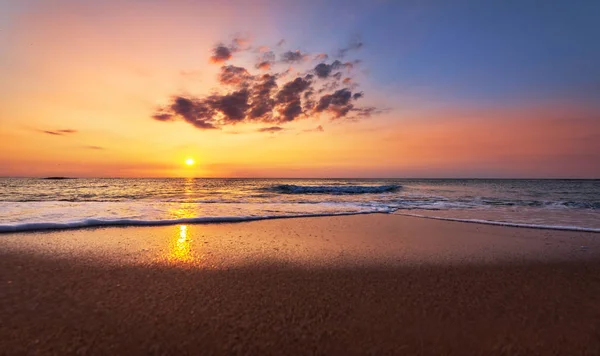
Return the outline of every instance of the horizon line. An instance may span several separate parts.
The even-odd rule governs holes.
[[[0,176],[0,179],[43,179],[52,180],[53,178],[58,180],[65,179],[229,179],[233,180],[254,179],[268,179],[275,180],[279,179],[302,180],[316,180],[321,179],[328,180],[373,180],[396,179],[432,180],[516,180],[600,180],[600,177],[589,178],[575,177],[116,177],[88,177],[66,176]]]

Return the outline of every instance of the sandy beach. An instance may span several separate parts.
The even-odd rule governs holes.
[[[1,354],[386,354],[600,354],[600,234],[591,233],[517,228],[435,220],[387,214],[281,219],[239,223],[86,229],[6,234],[0,235],[0,332]]]

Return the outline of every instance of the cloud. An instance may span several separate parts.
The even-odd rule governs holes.
[[[171,121],[175,120],[175,116],[169,113],[157,113],[152,116],[155,120],[162,121]]]
[[[63,136],[65,135],[77,133],[79,131],[72,129],[61,129],[57,130],[37,130],[40,132],[51,135],[58,136]]]
[[[270,74],[266,74],[260,77],[259,82],[252,87],[251,95],[252,107],[249,113],[249,119],[252,120],[263,119],[263,121],[270,121],[272,114],[273,108],[275,104],[275,100],[271,98],[271,94],[277,87],[276,77]]]
[[[250,74],[246,69],[242,67],[238,67],[231,65],[221,66],[221,71],[219,75],[219,80],[221,84],[243,86],[247,84],[252,78]]]
[[[272,63],[267,61],[263,61],[256,64],[256,68],[258,69],[265,70],[270,70],[271,68]]]
[[[85,148],[93,150],[105,150],[105,148],[100,146],[88,145],[82,147]]]
[[[330,76],[330,74],[337,70],[346,69],[351,69],[359,62],[347,62],[343,63],[339,60],[335,60],[330,64],[324,63],[320,63],[314,67],[314,73],[320,78],[326,78]],[[337,77],[335,79],[340,79],[342,74],[341,72],[337,72],[332,75]]]
[[[270,127],[266,127],[258,129],[257,131],[263,133],[274,133],[279,132],[285,130],[284,128],[277,126],[274,126]]]
[[[223,45],[217,45],[217,46],[213,48],[212,53],[213,53],[210,59],[211,62],[217,64],[223,63],[232,58],[232,50],[229,48]]]
[[[222,43],[217,44],[212,50],[212,54],[210,58],[210,62],[217,64],[222,64],[231,59],[233,54],[234,53],[250,49],[249,45],[251,40],[247,37],[238,36],[233,38],[230,45],[226,45]]]
[[[266,51],[262,53],[262,54],[258,59],[258,63],[254,66],[258,69],[265,70],[270,70],[275,61],[276,56],[275,56],[274,52],[270,51]]]
[[[300,94],[310,88],[312,77],[303,78],[298,77],[293,80],[286,83],[276,96],[276,102],[278,109],[280,120],[278,121],[291,121],[293,120],[302,113],[301,97]]]
[[[297,51],[290,51],[284,52],[281,56],[281,58],[282,62],[287,63],[293,63],[305,61],[309,54],[303,53],[299,50],[295,50]]]
[[[332,94],[328,94],[321,97],[315,109],[316,112],[328,112],[332,114],[334,118],[339,118],[347,115],[353,108],[353,104],[349,103],[352,97],[352,92],[349,90],[344,88],[336,91]]]
[[[322,61],[314,67],[307,62],[308,54],[300,51],[287,51],[278,54],[268,47],[262,46],[251,49],[247,40],[237,38],[228,46],[220,44],[213,48],[211,61],[222,64],[217,78],[221,87],[215,90],[212,94],[203,96],[185,95],[173,95],[168,105],[157,109],[152,116],[154,120],[162,122],[184,121],[199,129],[220,129],[226,126],[250,122],[280,125],[308,117],[326,115],[333,119],[344,119],[353,120],[370,117],[383,111],[373,107],[362,108],[356,104],[364,96],[363,92],[353,92],[360,85],[349,77],[343,78],[344,72],[353,68],[360,60],[345,61],[337,60],[327,63],[328,54],[318,54],[314,58]],[[254,65],[249,68],[224,63],[232,58],[232,54],[240,51],[250,51],[258,56]],[[294,64],[283,71],[276,71],[278,66],[276,58],[280,58],[282,63]],[[346,49],[357,49],[362,47],[362,42],[353,42]],[[58,131],[49,131],[48,134],[65,134]]]
[[[324,53],[316,54],[313,60],[318,61],[324,61],[328,59],[329,57],[328,55]]]
[[[348,52],[358,50],[362,48],[364,44],[359,36],[355,36],[355,37],[351,39],[351,40],[347,46],[339,50],[337,56],[340,58],[344,58],[347,54]]]
[[[250,107],[249,101],[249,92],[247,89],[243,89],[226,95],[214,95],[209,98],[209,104],[213,110],[219,111],[223,115],[225,123],[234,123],[242,121],[246,117],[246,113]]]
[[[351,111],[355,114],[353,118],[354,119],[364,119],[369,118],[372,116],[384,113],[390,111],[390,109],[384,108],[386,109],[382,109],[374,107],[365,107],[361,108],[352,108]]]

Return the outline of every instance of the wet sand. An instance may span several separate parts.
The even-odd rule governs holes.
[[[390,215],[285,219],[232,224],[92,229],[0,235],[0,354],[124,353],[141,354],[449,354],[600,354],[600,234],[500,227]]]

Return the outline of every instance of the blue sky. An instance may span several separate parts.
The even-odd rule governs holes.
[[[479,105],[536,100],[550,100],[558,98],[592,103],[600,97],[600,24],[600,1],[530,1],[329,1],[325,3],[306,2],[304,6],[280,16],[280,27],[296,38],[296,43],[314,44],[323,41],[323,46],[334,47],[347,40],[353,34],[360,34],[369,50],[362,56],[369,66],[371,79],[379,84],[394,87],[432,90],[436,95]]]

